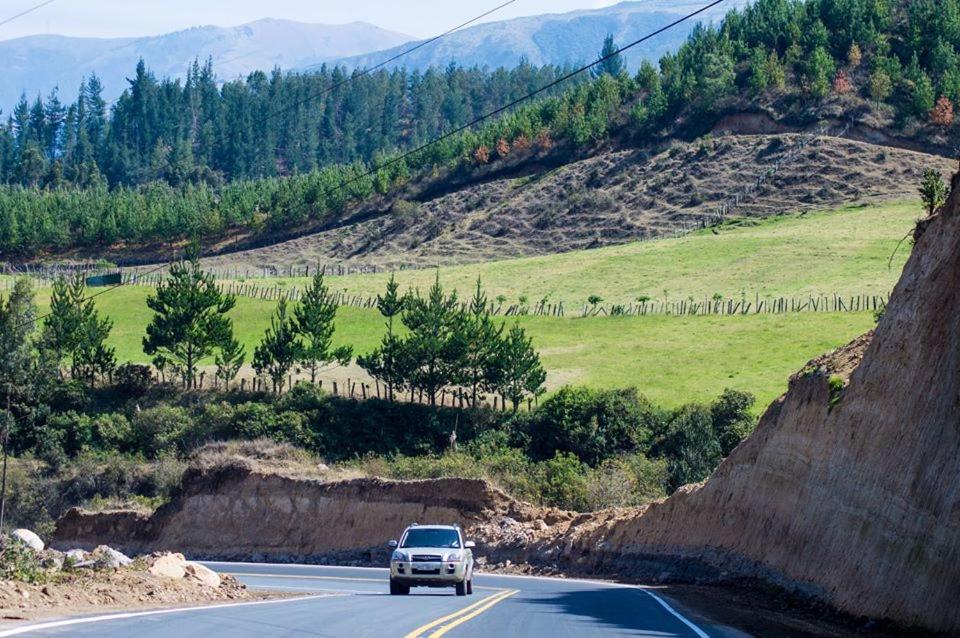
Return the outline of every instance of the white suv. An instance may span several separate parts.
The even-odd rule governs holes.
[[[462,531],[458,525],[423,525],[413,524],[405,530],[399,542],[391,540],[388,545],[394,549],[390,563],[390,595],[408,595],[411,587],[455,587],[458,597],[474,593],[472,583],[474,563],[473,554],[474,542],[464,540]]]

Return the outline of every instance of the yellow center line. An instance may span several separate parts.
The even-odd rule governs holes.
[[[424,625],[407,634],[404,638],[418,638],[430,630],[436,628],[437,630],[430,634],[430,638],[437,638],[445,634],[452,629],[483,613],[504,600],[518,593],[518,590],[506,590],[498,594],[494,594],[460,610]]]
[[[285,574],[274,574],[231,572],[224,572],[231,576],[237,577],[258,578],[256,577],[297,580],[331,580],[348,581],[371,582],[386,584],[385,578],[369,578],[330,576],[293,575]],[[475,586],[474,589],[502,592],[506,590],[501,587]]]

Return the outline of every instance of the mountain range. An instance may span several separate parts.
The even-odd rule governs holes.
[[[104,97],[111,101],[125,89],[140,57],[158,77],[183,77],[194,60],[212,58],[219,79],[229,80],[258,69],[308,70],[322,63],[337,63],[354,69],[380,63],[416,45],[411,37],[362,22],[339,25],[307,24],[288,20],[266,19],[235,27],[202,26],[159,36],[108,39],[37,35],[0,42],[0,59],[5,61],[4,73],[0,75],[0,106],[7,114],[23,92],[31,100],[59,86],[61,96],[71,101],[83,78],[95,72],[105,86]],[[534,65],[576,63],[595,59],[606,35],[611,33],[619,45],[633,41],[703,4],[692,0],[639,0],[601,9],[525,17],[477,25],[428,44],[392,63],[418,69],[455,63],[464,66],[514,67],[522,57]],[[630,68],[636,68],[643,59],[655,60],[680,44],[697,22],[692,20],[630,50],[625,57]],[[747,0],[732,0],[698,16],[699,21],[717,20],[734,5],[742,5]]]

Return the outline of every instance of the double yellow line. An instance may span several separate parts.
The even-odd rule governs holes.
[[[420,638],[428,634],[433,629],[428,638],[438,638],[456,627],[465,623],[488,610],[497,604],[519,592],[519,590],[506,590],[496,594],[494,594],[456,612],[433,621],[408,633],[404,638]]]

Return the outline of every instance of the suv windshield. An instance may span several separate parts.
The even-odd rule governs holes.
[[[401,544],[401,548],[417,547],[440,548],[449,548],[460,549],[460,541],[458,531],[451,529],[409,529]]]

